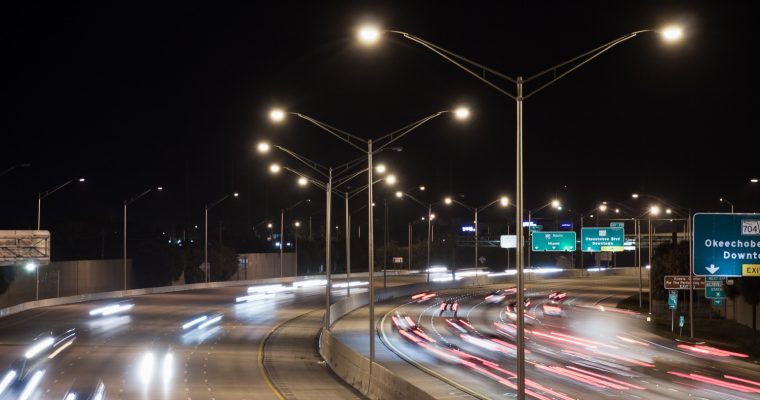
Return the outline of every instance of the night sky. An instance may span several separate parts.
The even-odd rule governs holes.
[[[279,154],[263,157],[255,152],[255,143],[264,138],[326,165],[337,165],[362,155],[303,120],[291,117],[281,126],[271,125],[266,114],[273,105],[300,112],[364,138],[377,137],[434,112],[465,104],[472,109],[471,119],[464,124],[444,115],[398,142],[404,152],[378,155],[400,179],[400,187],[427,185],[424,201],[437,201],[449,193],[472,205],[482,205],[503,194],[514,197],[515,102],[470,76],[423,47],[397,36],[385,36],[380,45],[369,49],[355,43],[355,30],[361,21],[372,21],[385,28],[409,32],[510,76],[528,76],[630,32],[675,22],[685,25],[685,40],[678,45],[665,45],[656,34],[644,34],[617,47],[524,102],[525,208],[535,208],[558,196],[571,209],[588,211],[604,200],[622,202],[643,211],[643,204],[630,201],[631,192],[649,193],[698,211],[730,211],[718,198],[727,197],[739,211],[760,211],[760,185],[748,181],[760,175],[757,82],[754,76],[757,24],[752,2],[633,1],[383,2],[277,2],[192,5],[121,2],[114,5],[25,2],[3,7],[2,21],[4,60],[1,170],[18,163],[32,163],[0,177],[0,229],[32,229],[36,222],[37,193],[73,178],[86,177],[43,201],[42,229],[62,229],[77,220],[119,231],[123,201],[155,185],[166,188],[131,205],[129,219],[175,232],[202,223],[203,205],[236,190],[242,195],[213,208],[212,222],[224,221],[230,232],[251,231],[256,223],[279,217],[279,209],[304,198],[313,198],[312,206],[301,209],[293,217],[323,219],[323,191],[298,188],[292,175],[270,176],[266,168],[271,161],[297,166]],[[418,205],[393,203],[400,238],[404,242],[407,221],[424,213]],[[375,201],[393,197],[392,191],[378,187]],[[507,81],[498,81],[513,94],[515,89]],[[364,195],[351,206],[357,208],[365,201]],[[342,204],[335,210],[342,225]]]

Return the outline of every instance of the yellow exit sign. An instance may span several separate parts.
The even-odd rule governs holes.
[[[760,276],[760,264],[743,264],[742,267],[742,276]]]

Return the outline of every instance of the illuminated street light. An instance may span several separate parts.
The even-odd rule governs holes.
[[[460,107],[456,109],[455,108],[454,113],[456,118],[460,120],[464,120],[468,119],[470,115],[470,111],[468,108],[464,107]]]
[[[505,196],[504,196],[500,198],[500,205],[503,207],[507,207],[509,204],[509,198]]]
[[[395,194],[396,197],[399,198],[403,197],[403,193],[401,191],[397,191]]]
[[[297,221],[294,223],[295,227],[300,227],[300,225],[301,225],[299,221]]]
[[[607,205],[603,204],[598,207],[599,211],[604,212],[607,210]]]
[[[281,109],[275,108],[270,111],[269,115],[270,119],[274,122],[281,122],[284,120],[285,116],[285,112]]]
[[[386,171],[386,166],[383,164],[378,164],[375,168],[376,172],[380,174],[384,174]]]
[[[299,186],[306,186],[308,184],[308,180],[306,178],[302,177],[299,177],[297,181]]]
[[[552,207],[559,209],[561,206],[561,204],[559,200],[553,200],[551,203]]]
[[[271,147],[269,143],[265,142],[259,142],[257,146],[257,151],[260,153],[268,153]]]
[[[267,227],[271,229],[273,226],[273,224],[272,223],[269,223],[268,222]]]
[[[672,212],[673,211],[669,208],[667,209],[666,210],[666,214],[671,214]]]
[[[425,191],[426,189],[426,187],[424,186],[420,186],[419,189],[421,191]],[[757,180],[754,181],[757,182]]]
[[[271,173],[275,173],[275,174],[280,172],[281,168],[279,164],[271,164],[269,169]]]
[[[660,207],[655,205],[650,207],[650,213],[653,215],[658,215],[660,211]]]
[[[751,178],[750,181],[752,183],[756,183],[760,182],[760,179],[758,178]]]
[[[34,271],[37,267],[36,263],[29,261],[25,266],[25,270],[29,272]]]
[[[676,42],[683,38],[683,31],[682,27],[678,26],[669,26],[662,30],[661,34],[663,38],[666,42]]]
[[[449,205],[452,204],[452,199],[450,197],[446,197],[444,200],[445,204]]]
[[[358,38],[361,43],[368,45],[372,45],[376,43],[380,37],[380,30],[375,26],[367,25],[359,28],[358,33]]]
[[[389,185],[394,185],[397,181],[397,179],[395,175],[391,174],[386,177],[386,183]]]
[[[639,194],[637,193],[633,193],[631,196],[632,198],[637,199],[639,198]]]

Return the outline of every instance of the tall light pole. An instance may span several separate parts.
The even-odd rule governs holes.
[[[448,205],[455,204],[459,205],[474,213],[474,222],[475,226],[474,239],[474,265],[476,273],[476,283],[477,281],[477,272],[479,259],[478,254],[479,217],[478,219],[479,212],[481,212],[498,202],[503,207],[509,206],[509,200],[506,196],[502,196],[480,207],[474,207],[463,203],[451,197],[446,197],[443,202]]]
[[[359,29],[358,34],[359,40],[368,45],[376,44],[383,33],[397,34],[421,45],[454,64],[465,72],[515,101],[517,114],[516,121],[516,219],[519,227],[523,216],[523,145],[522,141],[523,131],[523,102],[553,83],[566,76],[617,45],[646,32],[656,32],[661,34],[664,40],[671,42],[681,39],[683,32],[680,27],[669,27],[659,31],[651,29],[637,31],[630,33],[536,74],[525,79],[521,76],[513,78],[480,64],[474,62],[418,37],[405,32],[394,30],[381,31],[376,27],[366,26]],[[522,246],[523,234],[521,228],[517,234],[517,334],[517,392],[518,400],[525,399],[524,333],[523,272]],[[486,78],[486,72],[516,85],[516,91],[514,95]],[[554,77],[527,94],[523,94],[524,84],[546,76]]]
[[[295,246],[295,250],[296,268],[296,272],[298,269],[298,228],[300,227],[300,223],[301,222],[297,221],[294,223],[295,235],[295,242],[294,240]]]
[[[728,200],[724,198],[720,198],[720,202],[724,202],[730,205],[731,208],[731,212],[733,215],[734,211],[734,204],[729,201]]]
[[[124,201],[123,206],[123,274],[123,290],[126,291],[127,289],[127,221],[127,206],[132,203],[153,191],[154,189],[160,192],[163,188],[160,186],[156,187],[152,187],[133,197],[129,199]]]
[[[408,134],[431,120],[446,113],[452,113],[460,120],[466,120],[469,116],[469,110],[461,107],[455,110],[445,110],[434,113],[397,130],[375,139],[364,139],[324,123],[304,114],[275,109],[270,112],[270,118],[277,123],[283,121],[287,115],[294,115],[309,122],[358,150],[366,155],[367,164],[368,218],[368,256],[369,294],[369,328],[370,366],[374,362],[375,354],[374,328],[375,324],[374,317],[374,258],[373,211],[372,207],[373,201],[373,192],[372,188],[373,178],[373,167],[372,156],[388,147]],[[332,284],[328,281],[328,287]]]
[[[204,208],[204,257],[205,279],[205,283],[209,284],[210,280],[210,267],[208,261],[208,214],[209,210],[223,201],[230,197],[237,197],[240,195],[236,192],[233,192],[224,196],[217,200],[211,203],[206,204]]]
[[[431,244],[432,220],[436,217],[432,212],[432,203],[425,203],[413,196],[407,192],[401,191],[396,191],[396,197],[399,198],[408,197],[418,204],[427,209],[427,216],[426,216],[428,224],[427,225],[427,261],[426,278],[426,282],[430,283],[430,254]]]
[[[72,179],[51,188],[38,194],[37,225],[37,230],[40,230],[41,222],[41,201],[45,198],[51,195],[57,191],[65,187],[75,181],[81,182],[85,182],[85,178],[79,178],[77,179]]]

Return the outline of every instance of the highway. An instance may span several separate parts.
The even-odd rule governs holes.
[[[326,366],[318,363],[314,346],[324,310],[324,285],[288,289],[274,293],[275,289],[249,294],[256,297],[246,302],[235,302],[239,297],[247,296],[247,286],[208,289],[140,296],[128,299],[117,308],[106,309],[98,315],[89,315],[93,310],[111,305],[121,300],[98,301],[35,309],[0,319],[0,379],[4,379],[11,370],[27,373],[25,380],[2,387],[1,399],[63,399],[69,390],[79,389],[79,399],[84,391],[96,390],[99,380],[103,383],[109,399],[274,399],[286,397],[313,398],[358,398],[357,393],[333,376]],[[389,284],[409,283],[417,277],[389,277]],[[23,393],[36,374],[40,377],[38,386]],[[333,289],[334,296],[345,296],[345,289]],[[367,291],[365,287],[352,288],[352,292]],[[26,370],[18,367],[24,360],[27,364]]]
[[[638,282],[634,277],[613,276],[573,279],[543,279],[528,282],[526,294],[530,300],[526,320],[527,398],[538,399],[756,399],[760,398],[760,366],[744,361],[745,355],[699,345],[666,340],[647,332],[645,316],[613,308],[619,301],[636,293]],[[463,392],[475,398],[513,398],[516,390],[514,333],[514,314],[505,309],[514,301],[514,291],[508,292],[503,300],[490,303],[484,298],[497,289],[512,288],[513,283],[478,288],[472,287],[437,293],[437,297],[418,303],[406,299],[377,307],[380,322],[377,360],[390,369],[400,373],[414,384],[432,393],[447,393],[452,397],[461,397]],[[339,338],[366,355],[366,340],[361,333],[365,326],[366,313],[360,310],[345,317],[333,329]],[[439,316],[442,301],[459,303],[456,319],[449,309]],[[550,292],[565,293],[567,297],[557,302],[549,301]]]

